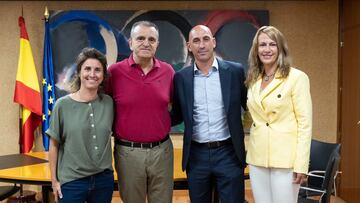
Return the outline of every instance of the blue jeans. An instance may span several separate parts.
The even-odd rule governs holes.
[[[60,199],[60,203],[85,203],[83,202],[92,203],[111,203],[114,186],[114,180],[113,171],[109,170],[104,170],[106,171],[100,173],[83,178],[66,183],[61,186],[61,190],[63,195],[63,199]]]

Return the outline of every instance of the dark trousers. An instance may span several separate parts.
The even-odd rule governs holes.
[[[190,199],[192,203],[210,203],[212,198],[212,189],[216,187],[221,203],[244,203],[244,170],[236,156],[232,143],[216,148],[209,148],[205,145],[191,145],[189,162],[186,170],[189,186]]]
[[[114,186],[114,180],[113,171],[109,170],[105,170],[105,171],[97,174],[76,180],[66,183],[61,186],[61,190],[63,195],[63,199],[60,199],[60,203],[86,203],[84,202],[91,203],[111,203]]]

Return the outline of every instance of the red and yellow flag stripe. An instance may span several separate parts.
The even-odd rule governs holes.
[[[41,99],[39,83],[36,71],[34,60],[32,53],[28,35],[26,30],[24,18],[19,16],[20,38],[20,50],[16,80],[15,87],[14,102],[19,103],[22,108],[22,126],[20,143],[21,145],[21,152],[24,153],[28,152],[33,148],[34,132],[39,125],[41,121],[42,111],[42,103]]]

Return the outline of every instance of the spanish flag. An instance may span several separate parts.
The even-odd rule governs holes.
[[[21,104],[22,113],[22,126],[20,140],[20,149],[21,153],[25,153],[30,152],[33,146],[34,136],[34,132],[41,122],[42,112],[42,104],[38,79],[35,66],[28,35],[26,30],[24,18],[19,16],[20,38],[20,49],[16,79],[14,98],[14,102]]]

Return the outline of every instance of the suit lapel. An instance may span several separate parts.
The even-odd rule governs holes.
[[[184,87],[185,93],[184,93],[187,100],[187,104],[186,109],[192,121],[193,110],[194,100],[194,71],[193,66],[192,66],[187,69],[184,75]]]
[[[231,85],[231,73],[230,73],[228,65],[221,60],[218,60],[219,68],[219,75],[221,87],[222,96],[225,109],[226,113],[228,112],[229,108],[230,95],[231,89],[230,91]]]
[[[262,81],[261,78],[258,79],[251,89],[252,94],[257,105],[263,109],[264,111],[264,108],[262,104],[262,101],[272,92],[284,81],[281,77],[279,73],[277,73],[275,77],[268,86],[264,87],[266,88],[260,92],[261,84]]]
[[[254,99],[257,105],[261,107],[263,109],[262,103],[261,102],[260,93],[261,83],[261,79],[257,80],[255,84],[252,86],[251,91]]]
[[[266,86],[264,90],[260,93],[260,101],[262,102],[264,99],[266,97],[278,87],[284,80],[280,77],[279,73],[276,73],[275,77],[268,86]],[[261,79],[260,82],[261,84]]]

